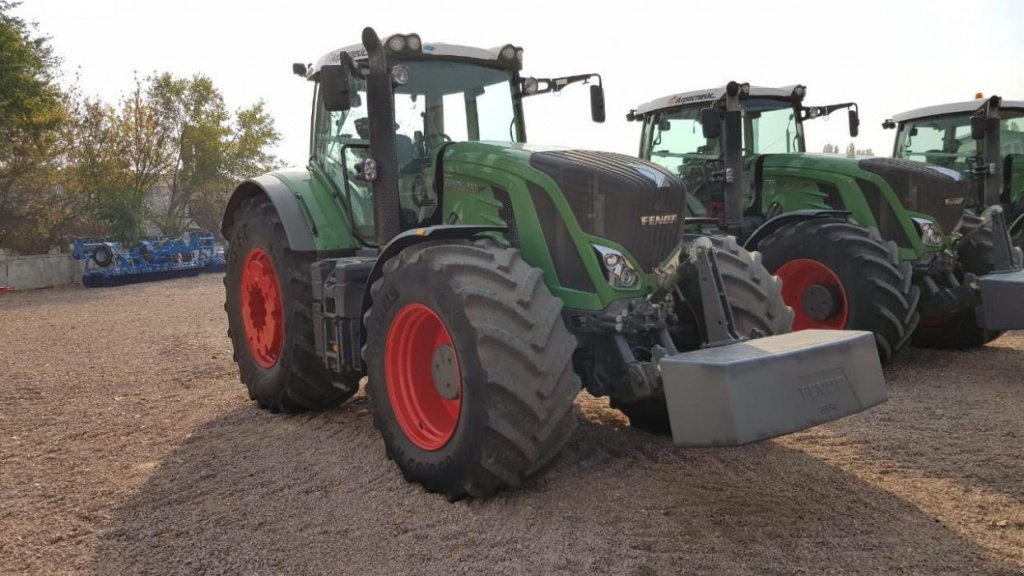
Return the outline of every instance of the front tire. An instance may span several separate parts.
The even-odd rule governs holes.
[[[358,391],[360,375],[354,374],[332,385],[330,375],[315,353],[311,312],[313,299],[310,270],[314,255],[290,250],[281,219],[270,202],[265,196],[257,196],[243,201],[234,217],[234,224],[228,232],[227,271],[224,278],[226,293],[225,307],[229,323],[228,334],[232,342],[235,360],[240,370],[240,379],[259,406],[272,412],[297,412],[335,407]]]
[[[885,365],[898,352],[908,345],[919,320],[918,311],[919,289],[914,285],[910,264],[900,260],[896,243],[884,240],[876,229],[859,227],[841,219],[829,218],[814,218],[781,227],[761,241],[758,248],[762,253],[766,267],[782,279],[784,299],[796,312],[793,330],[812,328],[862,330],[873,332],[881,362]]]
[[[736,330],[741,336],[782,334],[790,331],[794,316],[793,311],[783,302],[781,281],[776,277],[772,276],[762,264],[760,253],[748,251],[740,247],[733,236],[709,236],[715,250],[716,260],[732,310]],[[697,349],[707,338],[697,268],[691,263],[686,263],[681,271],[679,291],[684,298],[676,304],[676,313],[679,318],[679,325],[672,335],[676,347],[682,351]],[[660,390],[651,398],[635,402],[611,401],[612,407],[620,410],[628,417],[631,427],[666,436],[671,432],[664,393]],[[685,235],[684,240],[693,240],[698,235]]]
[[[581,386],[570,361],[577,342],[561,319],[562,302],[547,291],[542,272],[523,261],[517,250],[501,248],[490,242],[426,243],[408,248],[385,264],[383,275],[371,287],[372,306],[365,316],[367,340],[363,355],[369,370],[368,389],[376,427],[382,435],[388,457],[396,462],[406,479],[454,500],[466,496],[485,497],[504,487],[517,487],[557,455],[577,426],[573,405]]]

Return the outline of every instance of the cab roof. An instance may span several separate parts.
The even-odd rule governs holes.
[[[908,111],[897,114],[892,117],[895,122],[900,122],[936,116],[955,115],[967,113],[972,113],[985,104],[986,100],[981,100],[974,100],[929,106]],[[1013,108],[1024,109],[1024,101],[1016,101],[1002,100],[1000,107],[1003,109]]]
[[[713,103],[726,96],[726,85],[721,87],[673,94],[652,100],[637,107],[634,114],[641,115],[660,110],[696,103]],[[749,94],[744,97],[766,97],[787,99],[793,97],[793,92],[800,85],[792,85],[779,88],[756,86],[751,85]]]
[[[472,60],[492,63],[499,66],[509,64],[501,57],[502,50],[511,45],[518,59],[516,69],[522,68],[522,48],[510,44],[488,49],[476,47],[451,44],[422,42],[422,48],[417,51],[405,52],[400,55],[413,55],[417,58],[428,58]],[[357,62],[364,62],[368,61],[367,51],[362,44],[353,44],[327,53],[322,56],[312,65],[308,67],[306,75],[307,79],[311,79],[316,76],[324,65],[341,63],[341,53],[346,52]],[[391,35],[381,39],[386,47]]]

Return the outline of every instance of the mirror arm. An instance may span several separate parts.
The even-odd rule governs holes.
[[[585,84],[589,84],[592,78],[597,78],[597,85],[603,87],[601,74],[593,73],[555,78],[540,78],[536,79],[543,87],[532,93],[526,93],[525,90],[520,89],[519,97],[527,97],[552,92],[558,93],[567,86],[574,83],[581,82]]]
[[[801,107],[800,112],[801,121],[830,115],[833,112],[841,109],[853,107],[859,113],[858,105],[854,102],[849,102],[847,103],[836,104],[824,106],[807,106]]]

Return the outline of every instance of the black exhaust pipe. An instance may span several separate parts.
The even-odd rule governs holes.
[[[391,74],[382,42],[372,27],[366,27],[362,35],[362,43],[367,52],[369,65],[369,74],[366,80],[367,90],[367,103],[370,133],[370,156],[376,163],[376,177],[373,181],[373,193],[374,221],[378,245],[382,248],[400,232],[400,206],[399,202],[397,157],[394,133],[395,116]]]

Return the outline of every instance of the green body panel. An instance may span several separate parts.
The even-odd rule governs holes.
[[[305,217],[312,220],[311,228],[315,229],[314,238],[317,251],[346,250],[353,250],[359,247],[349,225],[349,219],[340,201],[335,198],[332,185],[320,174],[313,169],[293,169],[276,170],[271,175],[282,181],[297,198],[302,206]]]
[[[851,218],[858,224],[865,227],[879,227],[857,180],[869,181],[881,192],[891,214],[895,216],[905,236],[899,243],[901,259],[914,261],[928,253],[943,250],[941,246],[929,247],[922,243],[911,218],[922,218],[934,222],[934,218],[928,215],[909,211],[905,209],[884,178],[872,172],[860,168],[856,159],[830,155],[804,154],[771,154],[764,159],[763,170],[761,214],[785,213],[800,210],[821,210],[837,208],[851,212]],[[839,194],[840,206],[833,206],[822,186],[832,188]]]
[[[545,282],[554,295],[562,299],[567,308],[585,310],[602,310],[615,300],[645,295],[654,290],[654,275],[648,270],[644,271],[624,247],[614,242],[585,233],[576,221],[572,211],[555,182],[547,175],[531,167],[529,161],[532,153],[556,148],[524,144],[488,142],[466,142],[448,146],[443,157],[444,183],[442,221],[447,223],[507,225],[500,213],[502,203],[495,198],[494,189],[506,192],[512,205],[520,249],[525,260],[545,272]],[[578,251],[580,258],[595,289],[594,293],[567,288],[560,284],[528,186],[528,182],[548,194]],[[636,289],[614,289],[606,280],[593,248],[593,242],[620,251],[641,273]]]
[[[534,152],[559,149],[534,145],[493,142],[461,142],[446,147],[442,160],[444,189],[440,221],[449,224],[509,225],[501,217],[502,203],[494,197],[494,189],[504,190],[512,204],[520,250],[526,261],[544,271],[546,284],[554,295],[562,299],[568,309],[602,310],[615,300],[643,296],[654,291],[656,278],[652,270],[643,270],[626,248],[615,242],[585,233],[580,227],[558,186],[549,176],[531,167],[529,161]],[[314,236],[317,250],[353,250],[360,247],[352,232],[347,212],[329,180],[315,168],[280,170],[272,173],[291,190],[303,205],[306,218],[311,220],[317,232]],[[594,293],[561,286],[527,183],[547,193],[567,229],[594,288]],[[592,244],[599,244],[619,251],[632,262],[641,277],[634,289],[616,289],[607,283]],[[507,244],[509,239],[499,235],[498,240]]]

